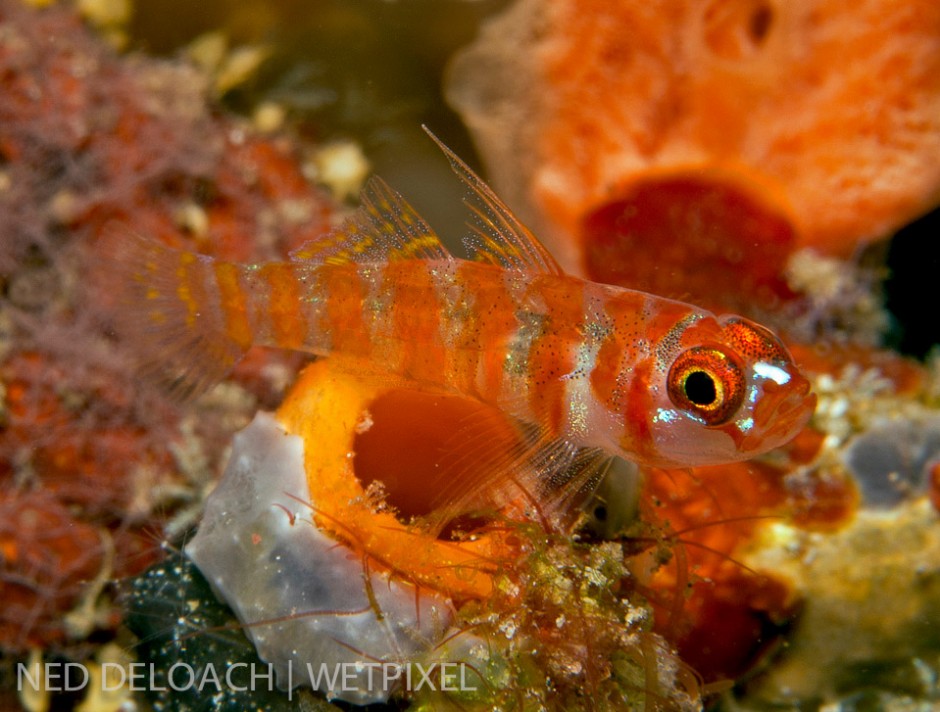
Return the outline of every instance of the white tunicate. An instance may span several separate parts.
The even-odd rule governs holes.
[[[342,670],[348,675],[341,689],[328,690],[323,676],[315,687],[329,696],[360,705],[387,701],[392,690],[383,687],[383,678],[362,665],[355,673],[356,663],[404,663],[429,650],[442,639],[452,618],[446,598],[421,590],[417,596],[413,586],[370,567],[368,575],[381,618],[373,610],[364,583],[365,570],[361,556],[317,529],[312,520],[311,500],[304,470],[304,443],[300,437],[287,434],[270,414],[259,413],[248,427],[235,437],[231,458],[222,480],[209,498],[201,527],[184,550],[220,596],[235,612],[263,660],[274,665],[279,688],[311,683],[309,672]]]

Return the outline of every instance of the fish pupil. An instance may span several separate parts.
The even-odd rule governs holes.
[[[691,403],[700,406],[708,406],[714,404],[717,397],[717,392],[715,383],[713,377],[704,371],[694,371],[687,376],[684,386],[685,395]]]

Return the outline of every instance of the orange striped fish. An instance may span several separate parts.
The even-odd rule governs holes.
[[[467,244],[469,259],[454,258],[409,203],[376,177],[363,190],[361,208],[331,235],[300,248],[289,261],[252,264],[224,262],[123,234],[115,252],[128,287],[121,322],[147,360],[146,369],[162,376],[182,397],[199,393],[222,378],[253,344],[346,358],[356,368],[385,371],[407,381],[480,400],[519,421],[526,434],[519,449],[493,462],[493,476],[525,483],[526,487],[569,492],[583,489],[597,478],[599,460],[613,455],[644,464],[668,467],[714,464],[750,458],[787,442],[802,428],[814,409],[815,397],[784,346],[770,331],[738,316],[718,316],[691,305],[632,290],[590,282],[565,274],[544,247],[483,182],[448,149],[438,142],[466,187],[473,218]]]

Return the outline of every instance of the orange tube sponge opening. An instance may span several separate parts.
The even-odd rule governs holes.
[[[320,361],[307,368],[278,411],[276,417],[289,433],[303,437],[305,445],[304,459],[311,497],[315,504],[314,519],[321,528],[349,544],[356,551],[415,584],[429,587],[458,599],[484,598],[492,592],[492,575],[511,552],[503,532],[488,531],[462,541],[447,540],[423,525],[411,522],[411,517],[430,514],[435,505],[435,470],[442,447],[449,441],[451,424],[480,406],[469,400],[429,393],[389,382],[389,377],[370,378],[332,360]],[[369,485],[382,482],[377,490]]]
[[[713,296],[724,287],[720,307],[742,306],[756,298],[763,307],[795,296],[780,271],[797,238],[789,218],[761,197],[722,177],[700,173],[646,178],[621,191],[619,199],[609,201],[584,217],[579,237],[584,248],[584,267],[595,281],[638,286],[653,293],[677,297],[693,297],[703,305],[715,307]]]
[[[436,510],[448,504],[448,483],[455,476],[454,457],[467,450],[466,437],[461,431],[462,424],[484,418],[489,424],[498,419],[504,427],[500,430],[490,429],[486,448],[511,448],[517,441],[514,429],[503,415],[469,398],[406,388],[396,388],[380,394],[369,404],[369,424],[356,433],[354,468],[357,479],[366,488],[375,483],[380,484],[385,496],[385,502],[395,509],[400,519],[405,520],[414,517],[434,518]],[[460,469],[460,477],[482,485],[489,479],[485,462],[471,452]]]

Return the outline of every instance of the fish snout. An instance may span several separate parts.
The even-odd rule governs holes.
[[[812,393],[810,381],[804,376],[793,369],[787,382],[782,384],[770,379],[764,382],[762,388],[763,392],[756,405],[753,416],[757,433],[763,433],[764,449],[770,449],[784,444],[794,437],[806,424],[814,413],[817,401],[816,395]]]

